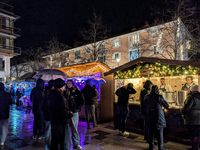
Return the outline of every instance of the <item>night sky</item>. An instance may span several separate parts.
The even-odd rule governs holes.
[[[70,46],[74,47],[74,41],[81,41],[80,32],[81,30],[87,27],[87,21],[92,18],[92,13],[95,8],[97,14],[102,14],[104,23],[107,27],[111,29],[111,36],[125,32],[130,30],[134,27],[138,28],[144,25],[145,21],[149,21],[151,23],[155,17],[154,15],[154,10],[161,9],[163,0],[106,0],[42,0],[7,0],[10,5],[14,6],[14,13],[22,17],[14,23],[16,28],[21,28],[21,36],[15,42],[15,46],[21,47],[23,51],[30,48],[43,47],[44,49],[48,41],[52,39],[53,36],[56,36],[59,40],[61,42]]]

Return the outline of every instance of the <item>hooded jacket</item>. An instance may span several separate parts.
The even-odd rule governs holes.
[[[85,100],[85,105],[94,105],[93,99],[96,95],[95,89],[89,85],[87,83],[85,86],[81,91],[83,93]]]
[[[42,79],[38,79],[36,85],[36,87],[32,89],[30,97],[30,99],[32,103],[32,108],[33,114],[38,114],[42,113],[42,108],[41,110],[43,99],[43,95],[44,85],[44,81]]]
[[[64,95],[68,102],[70,110],[74,113],[79,112],[84,105],[85,101],[83,94],[81,93],[77,87],[73,86],[71,87],[73,88],[70,88],[66,87],[66,91],[64,91]]]
[[[129,98],[129,94],[135,94],[136,93],[135,89],[131,88],[133,89],[128,89],[124,87],[122,87],[118,89],[115,94],[118,96],[118,104],[117,102],[118,106],[128,106]]]
[[[187,125],[200,125],[200,92],[192,92],[190,93],[189,93],[184,103],[184,105],[181,111],[182,115],[183,113],[184,124]]]
[[[0,119],[8,119],[9,117],[9,110],[11,104],[12,106],[12,101],[11,94],[7,92],[4,91],[4,89],[0,89]]]
[[[70,122],[72,116],[71,115],[67,100],[65,98],[63,94],[60,90],[54,89],[50,91],[49,96],[49,102],[50,100],[49,104],[50,120],[51,124],[56,124],[56,125],[68,123]]]
[[[162,95],[156,94],[156,92],[152,92],[151,90],[151,93],[144,98],[146,113],[147,118],[146,122],[149,129],[158,130],[162,129],[162,128],[166,127],[166,122],[164,112],[162,108],[162,106],[167,109],[169,107],[168,103],[167,103]],[[153,87],[152,90],[154,90]]]
[[[145,115],[146,113],[145,107],[144,98],[147,94],[150,94],[150,89],[147,89],[143,88],[142,90],[141,88],[140,99],[140,110],[141,114]]]

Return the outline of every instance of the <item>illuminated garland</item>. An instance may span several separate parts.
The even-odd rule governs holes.
[[[173,76],[190,75],[195,75],[200,74],[200,69],[196,67],[189,66],[185,67],[183,67],[179,65],[178,66],[172,65],[166,65],[158,63],[148,64],[150,63],[142,63],[133,66],[125,70],[119,71],[118,70],[116,74],[115,72],[115,79],[125,79],[130,78],[147,77],[154,77],[169,76]]]
[[[66,74],[69,74],[71,72],[74,74],[85,74],[89,73],[93,71],[99,67],[105,71],[106,72],[109,70],[107,69],[103,66],[98,64],[99,65],[97,65],[94,67],[86,71],[76,71],[73,69],[71,69],[66,72]]]

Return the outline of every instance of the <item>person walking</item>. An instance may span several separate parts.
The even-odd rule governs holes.
[[[71,118],[73,115],[73,113],[69,110],[69,106],[68,103],[63,94],[63,92],[65,88],[65,82],[61,79],[59,78],[54,81],[54,88],[56,89],[51,90],[49,94],[49,106],[50,116],[51,130],[52,138],[51,143],[50,150],[58,150],[60,146],[60,150],[64,150],[64,146],[65,130],[65,125],[66,123],[70,123],[71,119]]]
[[[97,97],[98,99],[99,93],[97,90],[96,85],[91,86],[95,89],[96,95],[97,96],[93,97],[93,101],[95,106],[95,115],[96,121],[99,120],[97,118],[97,114],[98,102]],[[97,124],[98,123],[96,123],[96,124]]]
[[[158,146],[158,150],[165,150],[165,148],[163,148],[163,128],[167,127],[166,126],[166,122],[163,109],[162,110],[162,105],[166,110],[169,106],[168,104],[165,100],[162,95],[159,95],[159,91],[158,86],[152,86],[152,89],[149,95],[145,96],[144,100],[145,104],[146,112],[146,121],[149,132],[149,138],[148,136],[149,144],[149,150],[153,150],[154,146],[154,134],[157,134]]]
[[[8,123],[9,113],[10,105],[12,105],[12,98],[10,93],[4,91],[4,84],[0,82],[0,96],[1,94],[0,99],[0,138],[1,142],[0,140],[0,145],[3,146],[7,136],[8,132]]]
[[[119,134],[119,135],[126,136],[130,133],[126,132],[126,128],[125,128],[127,116],[129,112],[129,94],[135,94],[136,92],[134,88],[133,89],[133,85],[132,83],[128,83],[128,85],[121,87],[117,90],[115,94],[118,96],[117,108],[118,118]]]
[[[150,94],[151,88],[153,84],[150,80],[146,80],[146,81],[142,89],[141,88],[140,97],[140,112],[144,117],[144,141],[145,139],[148,143],[148,129],[146,123],[146,118],[147,120],[146,113],[144,99],[144,97],[148,94]]]
[[[186,126],[188,130],[190,137],[192,147],[191,150],[198,150],[200,141],[200,107],[200,96],[199,87],[200,86],[196,85],[191,88],[191,92],[188,95],[184,103],[184,105],[182,109],[181,108],[181,112],[183,115],[184,123]]]
[[[93,99],[96,95],[95,89],[90,86],[88,81],[86,79],[86,84],[84,88],[80,91],[83,93],[85,100],[85,112],[87,124],[87,128],[90,129],[90,121],[89,110],[90,110],[93,121],[93,126],[94,128],[97,127],[95,113],[95,106],[93,100]]]
[[[66,84],[66,90],[64,93],[64,95],[67,100],[69,105],[69,109],[73,112],[73,116],[71,119],[70,123],[65,125],[65,140],[64,144],[65,150],[70,150],[71,146],[71,139],[70,132],[70,128],[71,126],[72,137],[73,145],[74,149],[82,149],[82,147],[80,145],[80,139],[78,131],[79,113],[79,112],[84,105],[85,101],[83,95],[78,88],[74,85],[73,80],[69,79]]]
[[[43,95],[44,85],[44,81],[42,79],[38,79],[36,83],[36,87],[32,89],[30,97],[30,99],[32,103],[32,111],[34,115],[34,119],[33,132],[33,138],[34,140],[38,139],[42,139],[43,135],[44,125],[44,119],[42,109]],[[37,133],[37,131],[39,128],[39,133]]]
[[[54,89],[54,80],[50,80],[48,83],[48,86],[46,86],[44,91],[43,98],[42,108],[45,124],[45,150],[49,150],[50,149],[51,139],[51,131],[50,116],[49,105],[50,101],[48,96],[49,96],[50,91]]]

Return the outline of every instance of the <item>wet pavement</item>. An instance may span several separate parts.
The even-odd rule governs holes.
[[[143,136],[140,134],[132,133],[127,137],[123,137],[118,135],[118,130],[114,129],[112,122],[107,123],[99,124],[97,128],[87,129],[87,125],[85,121],[79,121],[78,129],[80,136],[80,144],[83,150],[144,150],[148,149],[148,144],[143,140]],[[5,145],[0,147],[0,150],[44,150],[44,140],[35,140],[37,141],[32,140],[33,122],[33,117],[32,113],[26,113],[24,108],[17,107],[13,105],[11,108],[9,122],[9,133]],[[187,150],[186,145],[169,141],[165,141],[163,146],[170,150]]]

